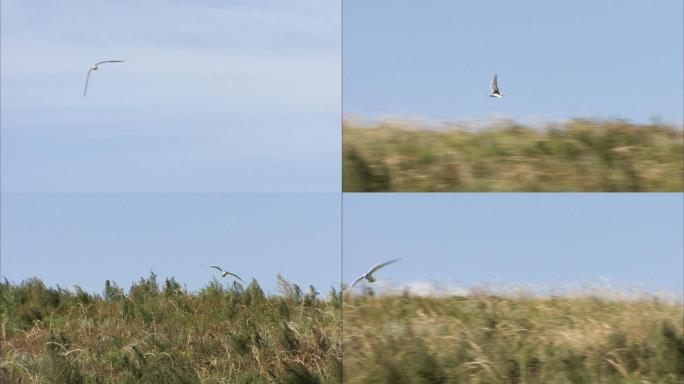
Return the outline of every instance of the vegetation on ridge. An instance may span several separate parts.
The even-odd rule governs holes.
[[[638,125],[622,121],[573,120],[549,125],[542,129],[527,127],[511,122],[505,122],[480,129],[470,129],[454,124],[435,128],[419,123],[388,122],[373,124],[362,124],[345,121],[343,125],[343,191],[348,192],[456,192],[515,191],[522,192],[547,191],[607,192],[648,191],[670,192],[683,190],[684,164],[684,138],[682,129],[664,124]]]

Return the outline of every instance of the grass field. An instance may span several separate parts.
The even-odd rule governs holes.
[[[459,296],[429,298],[405,295],[349,296],[344,301],[344,345],[341,349],[341,295],[333,290],[324,300],[311,288],[305,291],[279,278],[282,293],[266,296],[255,281],[245,288],[237,284],[227,287],[214,280],[197,293],[187,293],[172,278],[159,285],[153,274],[133,284],[127,292],[108,281],[102,295],[46,287],[40,280],[31,279],[17,285],[0,283],[2,353],[0,377],[1,383],[341,383],[386,383],[682,383],[684,376],[683,310],[681,304],[647,297],[636,299],[611,299],[587,296],[546,298],[529,296],[504,297],[482,292]]]
[[[341,375],[340,346],[340,296],[332,291],[327,299],[322,299],[312,290],[304,292],[297,286],[280,279],[282,294],[268,296],[255,281],[244,289],[238,285],[225,288],[215,280],[198,293],[186,293],[175,280],[168,280],[159,288],[155,276],[151,275],[130,287],[127,293],[112,283],[107,282],[103,295],[92,295],[77,289],[73,292],[45,287],[41,281],[33,279],[18,285],[0,284],[2,359],[0,366],[0,383],[320,383],[339,383]]]
[[[682,336],[683,309],[681,305],[650,298],[618,300],[587,296],[571,297],[505,297],[482,293],[459,297],[428,298],[398,295],[376,296],[353,296],[344,302],[343,352],[345,383],[631,383],[682,383],[684,379],[684,344]]]
[[[548,124],[542,128],[525,127],[511,122],[492,123],[489,127],[473,129],[454,123],[435,127],[425,123],[391,122],[368,124],[348,121],[344,122],[343,175],[343,191],[348,192],[410,192],[561,191],[682,191],[684,137],[680,128],[662,124],[638,125],[620,121],[603,121],[575,120],[562,123]]]

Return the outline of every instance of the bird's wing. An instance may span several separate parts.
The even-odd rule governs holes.
[[[84,89],[83,96],[84,98],[86,95],[87,89],[88,87],[89,77],[92,71],[92,69],[89,69],[88,71],[86,80]]]
[[[208,267],[214,268],[222,272],[224,272],[224,270],[220,267],[215,265],[211,265]]]
[[[223,272],[225,273],[232,276],[236,278],[242,282],[244,283],[244,281],[237,275],[233,273],[227,271]]]
[[[359,282],[365,278],[365,274],[364,276],[362,276],[358,278],[349,286],[348,291],[349,291]]]
[[[125,60],[106,60],[93,64],[96,66],[105,63],[116,63],[125,62]]]
[[[377,265],[375,266],[370,270],[369,270],[367,274],[370,275],[381,268],[388,265],[398,261],[401,259],[399,258],[397,258]]]
[[[495,74],[491,82],[490,87],[492,93],[499,93],[497,78],[497,74]]]

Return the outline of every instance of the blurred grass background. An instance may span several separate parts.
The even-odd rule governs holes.
[[[344,365],[341,359],[341,295],[333,289],[324,300],[312,286],[305,291],[279,277],[280,295],[266,295],[254,280],[245,288],[236,283],[227,287],[214,280],[197,293],[188,293],[172,278],[159,285],[154,274],[133,284],[127,292],[108,280],[101,296],[76,289],[48,288],[39,279],[29,279],[19,284],[0,283],[0,326],[1,343],[0,383],[341,383],[362,383],[681,383],[684,378],[683,308],[681,304],[652,297],[618,299],[590,296],[539,297],[520,295],[510,297],[481,290],[463,296],[421,297],[404,294],[346,296],[344,304]]]
[[[660,123],[640,125],[618,120],[605,121],[575,120],[559,123],[549,123],[542,127],[523,126],[510,121],[494,122],[485,127],[475,129],[459,123],[446,123],[436,127],[427,123],[394,121],[371,123],[359,123],[346,119],[343,124],[343,192],[472,192],[505,191],[532,192],[541,191],[614,192],[670,192],[683,190],[684,165],[682,128]]]
[[[682,329],[683,314],[682,305],[646,297],[637,299],[617,300],[591,296],[531,297],[507,297],[482,292],[463,296],[441,297],[418,297],[400,294],[377,296],[368,295],[345,298],[343,313],[344,323],[343,361],[345,383],[599,383],[684,383],[684,345]]]
[[[341,382],[340,335],[341,298],[333,289],[325,300],[311,286],[306,292],[279,277],[282,295],[266,295],[254,280],[245,289],[238,283],[225,287],[216,280],[197,293],[188,293],[173,279],[167,279],[160,288],[155,275],[151,274],[131,286],[127,293],[115,284],[107,281],[102,295],[94,295],[77,288],[73,291],[46,287],[39,279],[30,279],[15,285],[6,282],[0,285],[2,356],[0,366],[0,382],[5,383],[335,383]]]

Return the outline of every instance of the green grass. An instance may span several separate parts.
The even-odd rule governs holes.
[[[339,383],[341,375],[340,346],[340,296],[333,290],[327,299],[322,299],[311,289],[304,293],[298,286],[279,279],[282,295],[266,295],[255,281],[245,288],[237,284],[227,288],[214,281],[197,293],[187,293],[172,278],[159,287],[155,275],[135,283],[126,293],[114,284],[107,281],[103,295],[93,295],[78,289],[73,292],[47,287],[38,279],[31,279],[17,285],[6,283],[0,284],[2,349],[0,368],[0,383],[304,383]]]
[[[458,128],[455,123],[438,129],[427,124],[394,122],[367,124],[344,121],[343,176],[343,191],[348,192],[466,192],[507,191],[531,192],[536,191],[682,191],[684,172],[683,157],[684,137],[681,129],[663,124],[637,125],[622,121],[604,121],[575,120],[562,123],[550,124],[543,128],[524,127],[511,122],[497,123],[481,129]]]
[[[505,297],[483,293],[460,297],[429,298],[404,295],[370,296],[353,296],[344,300],[343,352],[345,383],[631,383],[682,383],[684,379],[684,344],[682,336],[683,306],[650,298],[622,300],[593,297]]]

